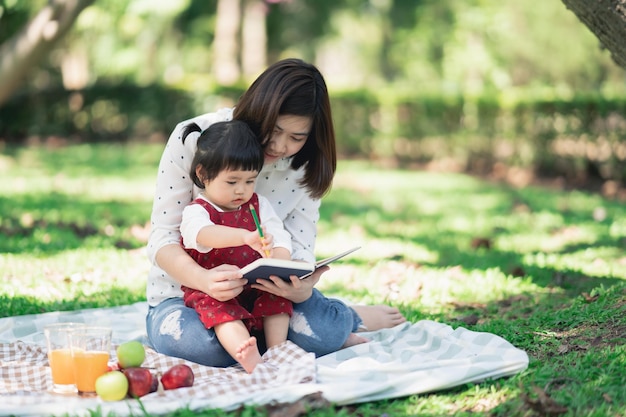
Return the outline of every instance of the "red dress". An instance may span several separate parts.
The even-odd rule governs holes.
[[[233,299],[225,301],[218,301],[201,291],[182,286],[185,305],[196,310],[203,324],[209,329],[218,324],[241,319],[249,330],[262,330],[263,326],[262,318],[279,314],[285,314],[292,315],[293,309],[291,301],[266,292],[246,287],[242,293]],[[193,249],[185,249],[196,262],[205,268],[210,269],[223,264],[229,264],[242,267],[261,257],[259,253],[247,245],[235,247],[221,248],[214,248],[205,254]],[[218,211],[209,203],[203,199],[197,198],[190,204],[200,204],[207,210],[214,224],[246,229],[252,231],[257,230],[248,204],[252,204],[259,214],[259,204],[257,195],[253,194],[252,198],[237,211],[227,212]]]

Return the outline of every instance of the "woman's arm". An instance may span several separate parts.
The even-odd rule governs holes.
[[[291,260],[292,245],[291,240],[291,236],[284,227],[281,219],[280,219],[270,203],[264,196],[258,195],[259,206],[259,210],[262,226],[273,239],[273,247],[271,257],[277,259]]]
[[[303,169],[296,171],[289,169],[289,160],[282,160],[273,165],[264,167],[257,180],[256,192],[268,199],[272,207],[278,216],[283,221],[284,227],[291,237],[292,251],[291,255],[292,259],[308,262],[315,262],[314,250],[317,231],[317,223],[319,219],[319,209],[321,201],[310,197],[306,190],[301,187],[299,183],[303,173]],[[295,303],[306,301],[312,294],[313,288],[326,268],[322,268],[307,278],[301,281],[296,277],[291,277],[291,284],[277,277],[267,280],[259,279],[253,287],[285,298]]]
[[[171,133],[161,158],[158,171],[151,220],[151,233],[147,247],[147,254],[152,263],[164,271],[153,275],[148,279],[171,281],[160,277],[166,274],[182,285],[201,290],[214,297],[222,300],[229,299],[241,292],[246,281],[241,278],[237,268],[228,266],[211,270],[207,270],[198,265],[180,246],[180,226],[183,209],[198,193],[188,175],[196,146],[198,133],[192,133],[183,141],[182,134],[183,128],[191,123],[196,123],[203,129],[212,123],[230,119],[230,111],[219,112],[203,115],[181,123]]]
[[[197,141],[198,133],[191,133],[183,143],[181,135],[183,127],[188,123],[184,122],[176,127],[170,136],[161,158],[158,170],[151,219],[151,232],[147,248],[147,253],[151,261],[162,268],[156,257],[161,248],[167,245],[180,245],[180,228],[183,209],[191,202],[197,192],[189,176],[189,172]]]
[[[185,127],[193,123],[197,124],[201,129],[205,129],[211,124],[219,121],[230,120],[232,113],[231,109],[224,109],[214,113],[210,113],[179,123],[172,132],[168,140],[160,161],[157,174],[156,185],[151,218],[151,233],[147,248],[147,253],[152,263],[159,264],[156,260],[156,254],[164,245],[180,244],[180,227],[183,209],[198,195],[199,191],[194,185],[189,175],[191,164],[196,148],[199,132],[193,132],[183,139],[182,134]]]
[[[291,210],[285,215],[284,226],[291,236],[292,252],[292,259],[308,262],[315,262],[314,250],[317,231],[317,224],[319,217],[320,200],[310,198],[307,193],[301,192],[299,199],[291,199]],[[324,267],[319,269],[306,279],[301,280],[293,275],[290,279],[291,283],[287,282],[277,277],[272,277],[268,280],[259,279],[252,287],[256,288],[287,299],[295,303],[300,303],[309,299],[313,293],[313,289],[323,273],[327,271],[329,267]]]
[[[265,166],[257,179],[256,192],[268,199],[279,218],[283,222],[284,228],[290,235],[292,249],[291,253],[292,259],[310,262],[315,262],[315,243],[317,231],[317,223],[319,219],[319,209],[321,201],[310,197],[306,189],[303,189],[299,183],[304,172],[303,168],[295,171],[289,167],[289,160],[281,160],[271,165]]]
[[[284,226],[291,236],[292,250],[292,258],[295,260],[302,260],[308,262],[315,262],[315,246],[317,235],[317,224],[319,220],[319,216],[320,200],[312,199],[307,195],[303,195],[294,209],[289,213],[284,221]]]
[[[171,276],[176,278],[182,285],[202,291],[214,298],[221,301],[229,300],[241,293],[247,280],[243,279],[239,268],[231,265],[225,265],[219,266],[210,270],[205,269],[195,262],[184,250],[179,244],[163,246],[156,254],[156,260],[159,266]]]

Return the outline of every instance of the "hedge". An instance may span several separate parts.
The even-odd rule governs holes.
[[[499,163],[529,168],[539,172],[576,178],[593,175],[605,180],[626,181],[626,97],[610,98],[594,95],[578,95],[570,99],[513,98],[497,94],[475,97],[453,96],[422,96],[405,92],[356,90],[332,92],[332,104],[339,151],[342,156],[374,159],[385,158],[400,164],[422,163],[451,157],[466,170],[489,170]],[[176,123],[197,114],[235,103],[244,89],[238,87],[220,88],[204,95],[152,85],[143,87],[132,85],[106,85],[102,84],[82,91],[55,90],[17,96],[0,108],[0,140],[9,143],[21,143],[30,138],[63,137],[75,141],[164,140]]]

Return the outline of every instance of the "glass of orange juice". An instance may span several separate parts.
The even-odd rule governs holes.
[[[53,385],[52,392],[63,394],[75,394],[77,390],[75,384],[73,363],[71,355],[70,342],[70,336],[73,331],[86,325],[79,323],[68,322],[66,323],[55,323],[44,326],[44,332],[47,348],[47,354],[50,367]]]
[[[97,378],[108,371],[108,363],[110,356],[110,351],[112,330],[108,327],[86,326],[71,333],[70,337],[71,345],[71,357],[73,362],[74,378],[79,396],[96,396],[95,383]]]

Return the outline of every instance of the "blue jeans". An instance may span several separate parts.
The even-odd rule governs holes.
[[[159,353],[181,358],[205,365],[217,367],[228,367],[236,362],[224,349],[219,342],[213,329],[206,329],[195,310],[184,305],[182,298],[171,298],[163,301],[158,305],[149,309],[146,320],[149,343]],[[288,339],[306,351],[315,353],[317,357],[339,350],[351,333],[356,331],[363,321],[354,310],[339,300],[326,298],[315,288],[311,297],[303,303],[294,304],[294,311],[290,320]],[[258,338],[262,349],[264,340],[262,336]]]

